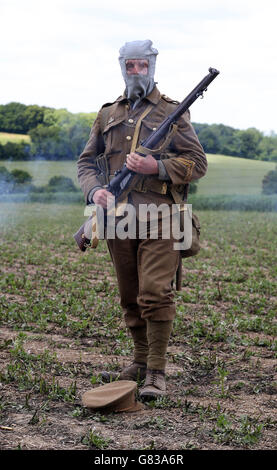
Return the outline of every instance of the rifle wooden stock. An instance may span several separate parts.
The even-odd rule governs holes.
[[[85,225],[88,221],[89,220],[93,218],[91,217],[89,217],[89,218],[79,229],[73,236],[77,244],[81,251],[86,251],[88,245],[90,244],[90,240],[86,238],[84,233]]]

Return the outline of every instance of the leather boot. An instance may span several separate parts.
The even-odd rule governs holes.
[[[108,383],[117,380],[129,380],[138,381],[145,379],[146,375],[146,363],[140,363],[133,361],[130,365],[126,366],[120,373],[118,372],[114,372],[102,371],[101,373],[102,379],[103,381]]]
[[[165,372],[160,370],[155,370],[147,369],[145,384],[141,389],[139,393],[140,398],[145,399],[154,399],[166,395],[166,391]]]
[[[128,366],[123,369],[119,376],[119,380],[130,380],[139,381],[145,379],[146,375],[146,364],[144,363],[139,363],[134,361]]]

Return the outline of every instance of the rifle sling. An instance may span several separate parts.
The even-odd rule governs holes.
[[[178,128],[177,124],[173,123],[172,123],[169,131],[164,142],[163,143],[158,149],[148,149],[148,148],[141,145],[136,149],[137,152],[142,154],[144,155],[153,154],[151,155],[159,154],[167,147],[174,134],[175,134]]]
[[[147,116],[152,109],[153,107],[153,105],[149,105],[144,111],[138,120],[135,127],[130,153],[135,152],[137,145],[142,120]]]

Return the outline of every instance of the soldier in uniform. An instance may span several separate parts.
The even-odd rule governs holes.
[[[129,169],[136,172],[136,177],[127,194],[124,195],[137,211],[141,204],[178,204],[183,201],[185,185],[205,175],[207,168],[206,156],[191,124],[189,111],[185,112],[178,121],[174,132],[166,137],[163,145],[159,148],[160,160],[156,160],[150,153],[145,156],[138,155],[135,151],[139,142],[150,134],[178,106],[177,102],[160,93],[154,80],[155,65],[158,52],[152,45],[151,40],[127,42],[120,50],[119,60],[125,84],[125,92],[115,101],[102,106],[92,127],[88,141],[78,161],[78,178],[87,203],[94,203],[106,208],[108,199],[111,195],[105,187],[116,171],[126,164]],[[140,390],[140,396],[146,399],[166,395],[165,369],[166,365],[166,354],[176,312],[172,283],[179,263],[180,253],[175,249],[173,236],[167,239],[160,237],[153,239],[148,236],[142,239],[138,236],[134,239],[108,239],[107,243],[116,271],[125,322],[132,336],[134,344],[134,357],[132,363],[121,371],[119,379],[136,380],[138,376],[146,381]]]

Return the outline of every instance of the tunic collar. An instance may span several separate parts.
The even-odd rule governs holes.
[[[153,104],[157,105],[161,97],[161,94],[156,86],[155,86],[152,91],[148,96],[143,99],[146,100],[147,100]],[[115,101],[120,102],[127,101],[127,99],[125,93],[125,91],[122,96],[121,96]]]

